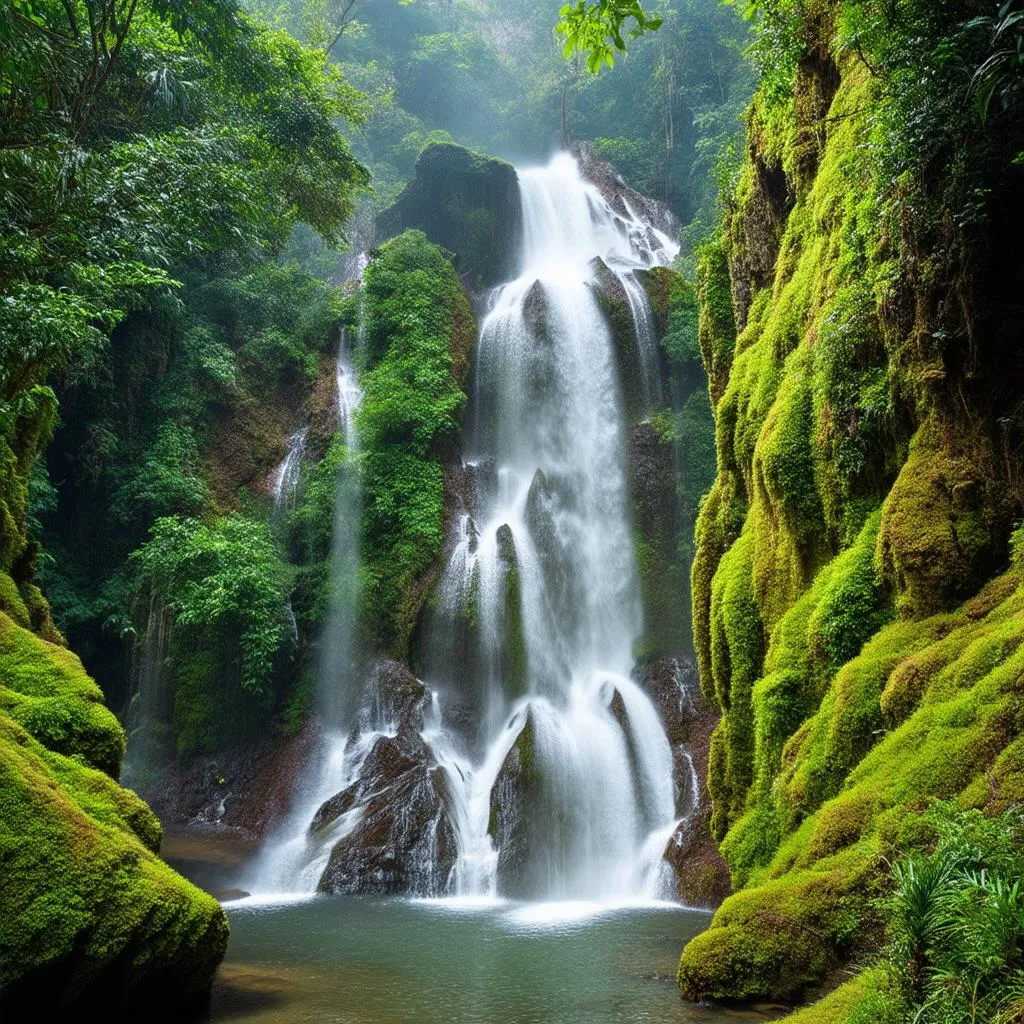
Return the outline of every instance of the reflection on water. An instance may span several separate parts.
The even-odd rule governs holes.
[[[634,1024],[722,1024],[727,1019],[720,1010],[682,1003],[673,979],[681,945],[708,925],[708,915],[665,904],[621,909],[578,903],[563,905],[370,900],[326,897],[279,904],[246,901],[228,906],[232,930],[227,959],[215,982],[210,1019],[216,1022],[252,1022],[364,1024]]]

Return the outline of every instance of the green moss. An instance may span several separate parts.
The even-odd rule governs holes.
[[[88,1004],[103,1003],[109,1013],[142,999],[151,1005],[165,998],[177,1005],[202,1004],[227,942],[227,921],[217,903],[170,870],[157,856],[162,835],[158,820],[137,796],[114,782],[124,750],[124,733],[74,653],[38,637],[0,613],[0,858],[5,882],[0,888],[0,982],[8,1010],[46,1015],[49,1009],[83,1001]]]
[[[69,650],[42,640],[0,612],[0,708],[43,744],[53,750],[82,757],[86,763],[116,776],[125,748],[124,733],[113,714],[105,707],[100,689],[86,673],[77,657]]]
[[[809,985],[821,982],[835,965],[839,951],[844,949],[861,924],[874,889],[870,867],[864,858],[848,855],[823,862],[811,870],[803,870],[729,897],[718,910],[709,929],[688,943],[680,964],[678,980],[685,994],[692,998],[738,999],[761,998],[792,1001]]]
[[[837,1024],[846,1020],[853,1024],[867,1024],[885,1019],[877,1014],[877,1005],[880,995],[879,989],[884,985],[884,972],[878,969],[870,969],[862,972],[810,1006],[799,1010],[785,1019],[792,1024]]]
[[[31,629],[31,621],[28,609],[16,584],[7,573],[0,573],[0,610],[4,613],[19,626],[25,629]]]
[[[169,998],[177,1005],[202,1002],[227,943],[227,919],[215,901],[178,876],[155,855],[160,839],[160,826],[143,803],[100,772],[45,749],[7,716],[0,712],[0,846],[5,882],[0,889],[0,980],[8,1009],[35,1007],[36,1013],[75,1002],[106,1000],[108,1012],[144,994],[147,1001]]]
[[[710,634],[715,695],[728,720],[725,766],[726,779],[709,774],[709,788],[715,801],[715,816],[713,827],[720,837],[724,832],[724,825],[742,810],[742,798],[753,777],[754,736],[752,701],[752,687],[760,672],[764,643],[761,625],[753,588],[752,571],[753,535],[746,530],[722,559],[712,584]],[[723,807],[721,797],[726,791],[732,795],[729,806]]]
[[[982,438],[956,437],[931,418],[920,427],[911,444],[910,453],[885,502],[878,548],[879,566],[896,593],[897,609],[905,615],[928,615],[977,588],[1005,539],[1005,511],[992,501],[986,468],[992,457]]]
[[[366,325],[364,358],[367,368],[362,377],[364,400],[357,419],[362,451],[363,490],[361,592],[362,632],[373,646],[405,658],[422,601],[429,589],[427,576],[435,567],[442,550],[444,522],[444,454],[456,435],[467,396],[460,384],[475,326],[470,304],[448,259],[419,232],[410,231],[383,245],[366,271],[364,296]]]
[[[736,321],[727,258],[722,238],[717,238],[706,244],[700,251],[698,263],[698,286],[699,312],[698,333],[701,356],[708,375],[709,389],[713,404],[717,404],[724,392],[730,373],[736,342]]]

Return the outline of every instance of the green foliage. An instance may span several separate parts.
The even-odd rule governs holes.
[[[622,35],[625,23],[631,19],[635,25],[629,32],[630,38],[637,38],[645,32],[655,31],[662,26],[662,18],[646,11],[637,0],[577,0],[577,4],[567,4],[560,8],[556,31],[566,37],[562,55],[567,59],[578,55],[585,57],[588,71],[597,74],[605,64],[610,68],[614,66],[615,52],[625,53],[626,45]]]
[[[242,686],[258,695],[269,688],[274,659],[286,635],[282,578],[272,539],[266,526],[233,514],[208,524],[192,519],[164,517],[155,520],[149,541],[132,556],[140,585],[158,593],[180,626],[188,627],[189,635],[213,634],[223,639],[237,639],[237,665]]]
[[[1024,999],[1024,893],[1022,889],[1024,825],[1018,809],[987,819],[976,811],[962,813],[952,804],[937,804],[927,815],[928,824],[937,831],[937,841],[930,851],[909,854],[893,867],[894,892],[883,902],[890,941],[880,957],[880,969],[885,972],[884,1021],[935,1024],[975,1021],[1009,1024],[1019,1016]]]
[[[364,399],[357,420],[362,456],[364,507],[362,523],[363,620],[368,641],[399,655],[405,654],[416,613],[416,581],[437,561],[443,543],[444,473],[439,456],[458,428],[466,397],[455,374],[455,353],[465,352],[475,329],[471,310],[452,266],[422,233],[409,231],[384,245],[367,268],[364,287],[365,345]]]

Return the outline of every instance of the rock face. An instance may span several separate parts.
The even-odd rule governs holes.
[[[664,657],[650,663],[637,672],[638,681],[654,704],[664,724],[673,754],[673,776],[676,798],[676,812],[682,821],[666,846],[665,858],[674,868],[678,899],[689,906],[714,907],[731,891],[728,870],[710,834],[711,803],[706,785],[710,738],[719,718],[716,707],[701,694],[696,667],[691,660]]]
[[[626,205],[642,219],[671,238],[677,238],[682,227],[679,220],[664,203],[635,191],[627,185],[613,165],[599,158],[586,140],[571,143],[570,150],[576,159],[583,177],[595,185],[616,212],[625,217],[629,216]]]
[[[352,743],[358,743],[360,731],[366,733],[369,746],[351,784],[320,806],[310,826],[311,833],[331,838],[331,828],[342,832],[334,844],[318,887],[322,892],[385,895],[401,893],[440,895],[447,891],[458,853],[450,789],[445,772],[419,733],[428,699],[425,687],[401,662],[385,659],[373,666]],[[387,730],[386,734],[373,736],[378,730]],[[397,725],[397,734],[388,734]]]
[[[434,144],[425,148],[416,162],[415,175],[393,205],[379,214],[376,223],[379,240],[384,240],[411,228],[422,230],[431,241],[454,253],[456,269],[475,288],[487,288],[512,278],[515,274],[522,230],[522,220],[516,171],[511,165],[452,144]]]
[[[157,1019],[200,1008],[207,999],[214,972],[227,946],[227,919],[216,901],[177,875],[158,857],[163,830],[143,800],[114,782],[124,745],[124,732],[102,702],[100,692],[71,651],[45,641],[0,612],[0,912],[0,1014],[7,1019],[49,1019],[92,1010],[105,1019],[134,1013]]]
[[[438,895],[446,892],[457,855],[457,844],[451,809],[451,799],[444,770],[437,765],[429,748],[417,732],[406,723],[394,737],[379,736],[365,758],[354,783],[321,806],[310,827],[316,833],[334,824],[340,816],[354,809],[358,821],[335,844],[318,886],[320,892],[381,895],[403,894]]]
[[[168,765],[140,791],[162,821],[208,833],[231,835],[252,842],[261,841],[269,827],[287,813],[296,788],[296,780],[316,748],[318,732],[316,725],[311,722],[297,734],[285,739],[275,736],[228,750],[218,755],[197,757],[183,764]]]

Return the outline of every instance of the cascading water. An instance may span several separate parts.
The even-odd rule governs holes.
[[[316,779],[265,860],[255,889],[397,892],[609,901],[651,898],[667,891],[664,852],[678,821],[672,753],[659,713],[631,674],[643,621],[630,521],[626,458],[626,412],[616,346],[629,345],[640,376],[641,402],[651,409],[661,397],[662,382],[650,303],[638,272],[671,261],[677,246],[622,197],[615,204],[584,178],[572,156],[561,153],[546,167],[519,171],[524,233],[520,277],[495,291],[481,327],[473,387],[470,450],[464,462],[467,500],[421,636],[427,690],[402,668],[383,689],[375,677],[361,709],[349,703],[356,594],[345,584],[357,579],[355,479],[341,480],[335,529],[335,593],[323,642],[321,718],[330,726],[350,726],[347,740],[328,730]],[[359,396],[350,367],[338,360],[342,431],[355,447],[353,412]],[[602,307],[610,283],[632,316],[631,338],[614,335]]]
[[[633,271],[668,262],[677,251],[671,241],[626,209],[617,214],[594,186],[583,179],[572,157],[564,153],[543,168],[520,171],[524,232],[521,277],[498,290],[481,328],[474,387],[473,472],[484,481],[442,580],[441,601],[476,602],[481,676],[480,712],[489,734],[481,766],[452,776],[465,782],[456,886],[463,893],[490,889],[529,897],[609,899],[643,895],[651,861],[659,862],[675,819],[671,750],[656,710],[630,676],[643,617],[629,520],[624,416],[611,334],[598,297],[600,275],[610,270],[624,289],[632,316],[647,402],[659,397],[660,379],[648,298]],[[436,647],[451,641],[442,634],[431,638]]]
[[[319,708],[323,731],[316,749],[316,762],[306,766],[304,787],[297,795],[291,812],[254,866],[247,884],[258,892],[313,891],[330,850],[326,837],[312,837],[307,826],[323,800],[341,789],[358,756],[366,755],[366,736],[350,750],[345,731],[344,704],[352,667],[358,596],[358,542],[361,502],[361,492],[357,462],[358,442],[355,419],[362,397],[347,335],[343,331],[336,360],[338,429],[347,451],[338,475],[332,539],[330,598],[320,646],[319,673]],[[275,478],[275,512],[280,502],[290,500],[286,490],[297,486],[301,451],[292,470],[293,452],[306,444],[304,429],[290,439],[288,453]]]

